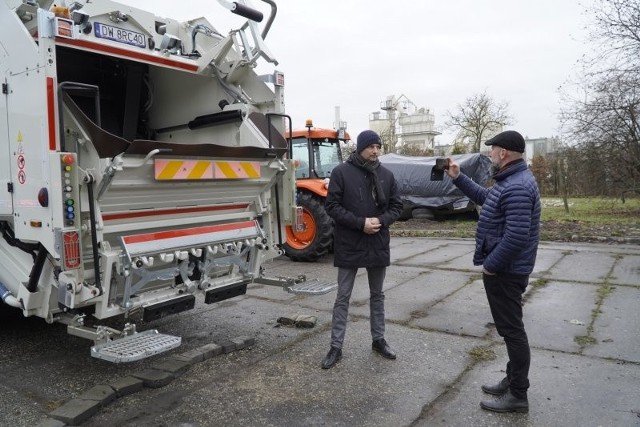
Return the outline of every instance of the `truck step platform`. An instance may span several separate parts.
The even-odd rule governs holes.
[[[146,330],[126,337],[103,343],[91,347],[91,354],[93,357],[115,363],[120,363],[140,360],[178,347],[181,343],[181,337],[163,334],[161,334],[156,330]]]
[[[296,283],[286,288],[288,292],[296,294],[316,295],[320,295],[328,293],[336,289],[338,285],[337,282],[331,281],[325,281],[317,279],[312,279],[297,283]]]

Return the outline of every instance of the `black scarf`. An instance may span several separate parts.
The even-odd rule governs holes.
[[[386,197],[383,189],[378,177],[377,173],[377,169],[380,165],[379,160],[372,161],[368,161],[355,152],[351,154],[349,161],[357,167],[362,169],[370,173],[373,177],[374,184],[373,193],[374,198],[378,207],[382,207],[386,205]]]

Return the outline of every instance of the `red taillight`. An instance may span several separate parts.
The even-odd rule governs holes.
[[[39,204],[43,207],[48,207],[48,201],[49,203],[48,194],[48,189],[44,187],[39,190],[37,197]]]
[[[63,242],[64,266],[66,270],[75,269],[79,267],[81,261],[79,239],[79,235],[77,231],[70,231],[68,232],[63,232]]]
[[[66,165],[70,165],[74,164],[75,160],[74,156],[71,154],[64,154],[61,159],[63,164]]]

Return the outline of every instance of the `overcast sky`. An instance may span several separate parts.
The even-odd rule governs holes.
[[[348,122],[348,130],[353,137],[368,127],[369,117],[389,95],[403,95],[419,107],[426,107],[434,113],[437,128],[443,127],[447,111],[453,111],[470,96],[484,92],[498,102],[507,101],[514,122],[510,127],[529,137],[548,137],[560,134],[557,114],[560,106],[557,89],[576,71],[576,61],[587,51],[585,28],[590,20],[577,0],[281,0],[277,0],[278,14],[265,42],[279,62],[277,69],[285,73],[286,86],[285,99],[287,113],[294,119],[294,128],[303,127],[306,118],[312,118],[317,127],[333,127],[336,106],[340,107],[341,119]],[[157,15],[182,20],[205,16],[217,30],[225,34],[245,21],[233,15],[214,0],[125,0],[127,4],[153,12]],[[442,128],[443,135],[436,137],[436,144],[451,143],[452,133]],[[253,5],[265,13],[265,22],[270,8],[260,0],[252,0]],[[260,66],[260,72],[269,71],[269,67]]]

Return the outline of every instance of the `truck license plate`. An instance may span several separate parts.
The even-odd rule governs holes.
[[[94,22],[94,31],[96,37],[110,40],[135,46],[142,47],[142,48],[146,47],[146,39],[144,34],[111,26],[97,22]]]

